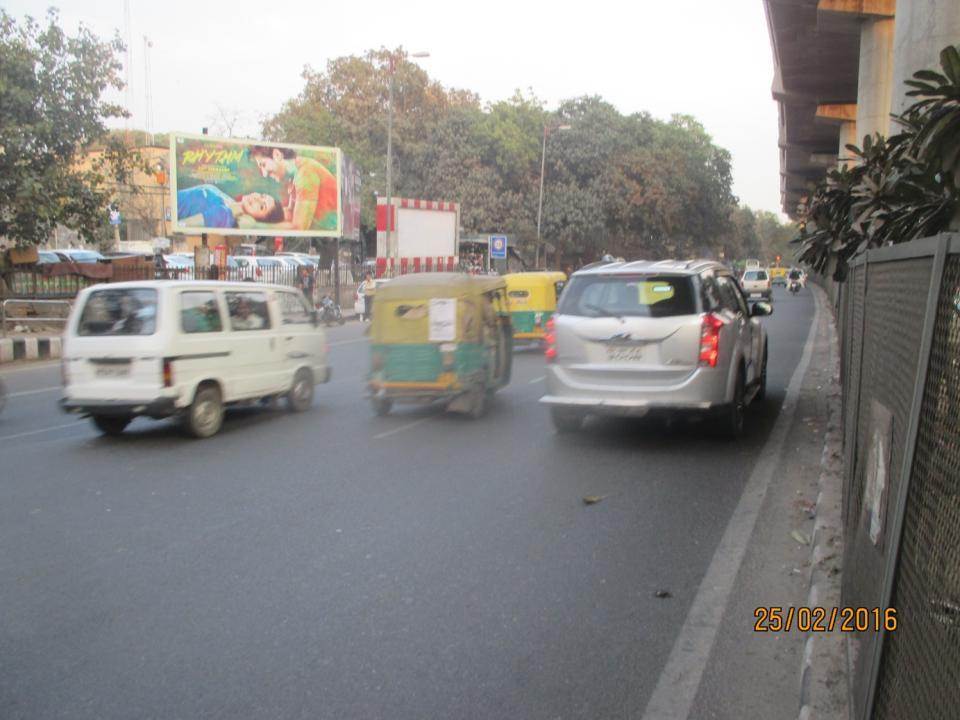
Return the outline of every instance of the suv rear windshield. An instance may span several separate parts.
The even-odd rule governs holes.
[[[89,296],[79,319],[78,332],[79,336],[152,335],[156,328],[157,291],[153,289],[135,289],[126,288],[98,290]]]
[[[744,276],[744,281],[763,281],[768,279],[766,271],[747,271]]]
[[[697,306],[693,278],[688,276],[644,275],[585,275],[573,277],[567,286],[558,308],[560,314],[590,317],[613,317],[630,316],[654,318],[697,314]]]

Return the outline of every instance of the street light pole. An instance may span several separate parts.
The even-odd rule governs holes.
[[[395,265],[394,272],[399,270],[399,248],[393,248],[391,233],[392,215],[392,142],[393,107],[393,97],[395,62],[392,53],[389,62],[388,107],[387,152],[386,183],[386,221],[385,250],[394,260]]]
[[[392,205],[392,137],[394,80],[396,65],[396,57],[391,53],[389,63],[388,106],[387,151],[386,184],[386,221],[385,250],[388,255],[394,259],[394,273],[399,275],[400,269],[400,262],[399,243],[392,238],[392,225],[394,217]],[[429,52],[419,52],[408,55],[412,58],[425,58],[430,57]]]
[[[569,130],[571,125],[561,125],[551,128],[544,124],[542,147],[541,168],[537,222],[537,237],[535,253],[535,267],[539,269],[540,260],[541,238],[541,228],[543,201],[545,170],[545,157],[547,137],[551,129],[562,131]],[[546,263],[546,254],[544,254],[545,265]]]
[[[541,228],[545,166],[545,158],[546,142],[548,131],[546,124],[543,129],[543,138],[541,164],[541,173],[539,187],[539,196],[537,220],[537,235],[535,253],[535,268],[539,268],[541,241]]]

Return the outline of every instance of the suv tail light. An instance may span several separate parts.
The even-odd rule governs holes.
[[[544,352],[547,363],[554,362],[557,356],[556,342],[555,323],[554,318],[550,317],[546,324],[546,332],[544,336],[544,344],[545,348]]]
[[[261,268],[258,265],[255,270],[255,273],[257,277],[262,277],[263,273]]]
[[[719,355],[720,330],[725,324],[723,320],[713,313],[708,313],[703,316],[702,320],[699,359],[700,366],[711,367],[716,367]]]
[[[168,358],[164,358],[162,367],[163,383],[163,387],[169,388],[173,386],[172,360]]]

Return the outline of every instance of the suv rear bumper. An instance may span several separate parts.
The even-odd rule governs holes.
[[[626,415],[643,415],[652,410],[702,411],[724,406],[728,403],[726,373],[722,368],[698,368],[680,382],[676,384],[641,387],[605,386],[577,380],[561,366],[547,366],[547,394],[540,399],[541,403],[554,407],[565,407],[593,414]]]

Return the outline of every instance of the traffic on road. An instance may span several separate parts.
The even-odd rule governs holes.
[[[748,307],[735,279],[716,264],[616,264],[575,273],[545,324],[545,345],[512,348],[506,282],[497,278],[405,278],[384,283],[375,294],[373,320],[325,328],[289,288],[198,281],[118,284],[84,292],[69,326],[63,370],[54,362],[3,369],[8,405],[0,417],[0,462],[4,468],[0,522],[5,620],[0,656],[20,658],[2,672],[0,700],[8,717],[217,717],[230,707],[237,717],[642,717],[669,663],[746,484],[762,461],[814,325],[815,295],[774,290],[773,304]],[[692,708],[709,708],[724,673],[710,669]],[[743,637],[731,628],[717,628],[725,654]],[[556,409],[577,409],[577,422],[557,421]],[[171,400],[160,412],[145,387]],[[770,683],[793,683],[792,667]],[[293,414],[272,400],[285,396]],[[207,383],[212,367],[223,382]]]

